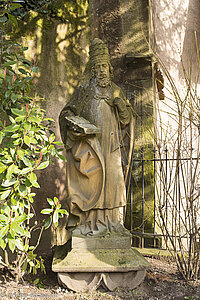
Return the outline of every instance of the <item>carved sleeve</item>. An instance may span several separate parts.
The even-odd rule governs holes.
[[[122,126],[123,127],[129,124],[131,119],[132,113],[131,109],[131,105],[127,99],[125,97],[122,91],[120,91],[120,93],[119,97],[116,97],[114,101],[114,102],[117,107],[119,119]]]

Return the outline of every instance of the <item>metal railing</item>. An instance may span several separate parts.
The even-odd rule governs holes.
[[[162,157],[158,157],[156,148],[149,149],[142,147],[138,152],[133,155],[133,160],[132,169],[130,173],[130,185],[129,198],[127,210],[128,210],[127,227],[133,235],[133,246],[144,248],[144,247],[161,248],[166,247],[169,231],[172,238],[182,238],[176,231],[174,234],[173,226],[174,222],[179,222],[181,225],[180,214],[171,214],[168,199],[168,193],[165,189],[169,186],[168,179],[171,174],[168,174],[170,167],[177,159],[170,157],[168,148],[164,145]],[[171,226],[168,233],[161,232],[158,227],[156,218],[159,218],[158,212],[158,204],[163,211],[165,216],[165,224]],[[181,187],[180,184],[177,188],[177,206],[180,213],[182,204],[181,199]],[[180,160],[180,164],[189,163],[192,161],[198,161],[197,157],[188,158],[183,156]],[[162,194],[162,198],[159,204],[156,198],[156,190],[158,190],[158,185]],[[164,178],[162,178],[162,182],[157,183],[159,180],[158,175],[160,167],[164,173]],[[145,152],[147,151],[149,158],[146,158]],[[151,208],[148,210],[148,205]],[[165,238],[165,243],[162,242]],[[148,171],[145,171],[147,167]]]

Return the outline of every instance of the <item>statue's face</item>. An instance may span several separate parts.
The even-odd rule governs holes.
[[[95,76],[97,80],[98,85],[102,87],[106,87],[109,84],[110,80],[109,66],[107,62],[99,62],[94,65]]]

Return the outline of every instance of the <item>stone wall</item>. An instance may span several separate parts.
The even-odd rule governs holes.
[[[47,115],[55,120],[54,128],[53,129],[56,135],[56,140],[61,141],[58,122],[58,117],[61,110],[69,99],[78,85],[88,57],[88,40],[87,36],[88,28],[86,24],[88,16],[87,13],[87,5],[83,6],[78,14],[73,13],[73,6],[66,8],[65,1],[57,1],[60,10],[62,14],[59,19],[33,12],[31,12],[23,21],[18,34],[24,45],[30,47],[26,52],[26,57],[31,60],[37,59],[37,64],[39,68],[39,74],[34,80],[37,90],[41,96],[45,96],[46,101],[41,104],[47,111]],[[63,206],[65,206],[66,191],[65,184],[66,180],[65,165],[61,160],[55,159],[54,164],[50,166],[45,170],[38,172],[38,176],[41,189],[34,191],[37,193],[35,201],[35,209],[39,219],[44,218],[40,213],[41,209],[49,206],[45,199],[48,197],[52,198],[55,196],[59,198]],[[50,251],[51,239],[51,235],[50,230],[44,232],[38,251]],[[65,17],[67,22],[62,21]],[[66,12],[69,15],[65,16]],[[37,232],[35,237],[37,239]]]

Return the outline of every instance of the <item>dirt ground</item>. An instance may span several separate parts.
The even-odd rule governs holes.
[[[143,283],[138,287],[130,291],[117,289],[115,292],[111,292],[100,289],[101,290],[85,293],[75,293],[63,288],[59,287],[55,274],[50,269],[50,262],[46,265],[47,275],[40,274],[39,276],[27,278],[23,283],[17,284],[11,280],[5,280],[5,276],[1,276],[0,287],[0,299],[8,300],[15,299],[42,299],[52,299],[59,300],[63,299],[70,300],[80,299],[101,300],[105,299],[106,300],[135,299],[139,300],[146,299],[152,300],[169,299],[179,300],[190,299],[200,299],[200,281],[196,282],[187,283],[179,277],[176,266],[174,263],[164,260],[146,257],[151,264],[151,269],[147,271],[147,275]]]

